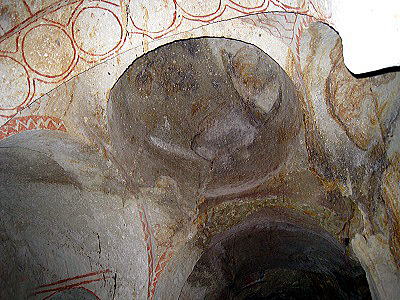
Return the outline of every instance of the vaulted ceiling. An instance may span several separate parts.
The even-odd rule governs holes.
[[[257,0],[173,1],[10,0],[0,3],[0,299],[11,299],[272,299],[395,299],[400,293],[400,143],[399,106],[400,102],[399,41],[393,37],[400,28],[394,2],[389,10],[369,1],[357,8],[345,1],[269,1]]]

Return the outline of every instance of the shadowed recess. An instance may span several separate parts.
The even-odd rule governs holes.
[[[294,299],[371,299],[365,273],[361,266],[346,255],[345,249],[328,234],[305,225],[305,219],[297,223],[281,221],[272,221],[264,217],[243,226],[236,226],[215,239],[199,259],[181,291],[179,299]]]

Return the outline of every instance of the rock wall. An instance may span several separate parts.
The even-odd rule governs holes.
[[[0,298],[37,298],[128,299],[175,299],[190,294],[191,274],[204,253],[213,253],[214,240],[258,215],[259,225],[271,223],[276,217],[263,212],[273,210],[282,218],[294,213],[302,226],[321,232],[343,248],[352,265],[360,264],[366,273],[372,297],[378,299],[395,299],[400,293],[400,207],[400,128],[399,124],[400,76],[396,68],[359,75],[354,74],[399,64],[397,55],[356,55],[352,49],[359,49],[361,43],[352,43],[347,31],[350,15],[338,13],[350,5],[335,1],[200,1],[22,1],[2,1],[0,12]],[[399,48],[388,32],[378,40],[387,42],[388,53]]]

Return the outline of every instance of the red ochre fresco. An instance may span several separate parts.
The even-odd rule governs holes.
[[[154,299],[157,284],[160,277],[169,261],[173,255],[172,244],[168,245],[165,251],[160,256],[155,268],[154,267],[155,262],[154,255],[155,252],[153,248],[154,235],[151,226],[148,221],[146,211],[143,205],[139,205],[139,215],[142,226],[148,261],[148,284],[147,299],[150,300]]]
[[[128,33],[140,36],[146,35],[152,39],[159,39],[178,29],[184,20],[194,22],[211,23],[219,20],[228,9],[233,10],[244,15],[266,12],[271,5],[281,8],[285,12],[291,12],[303,15],[308,17],[302,19],[300,25],[296,27],[290,19],[283,18],[292,27],[293,32],[278,32],[283,40],[289,33],[291,37],[291,44],[294,38],[294,46],[297,60],[300,60],[300,42],[303,29],[316,20],[326,22],[325,18],[312,16],[309,7],[296,7],[284,4],[281,0],[265,0],[260,4],[253,7],[246,7],[232,0],[220,2],[218,7],[212,14],[198,15],[188,13],[178,5],[176,0],[169,0],[174,2],[173,22],[163,29],[156,32],[150,32],[136,26],[129,15],[129,19],[135,30]],[[41,19],[55,26],[55,24],[65,32],[71,40],[74,40],[71,29],[76,19],[83,10],[89,8],[84,6],[85,0],[70,2],[62,0],[37,12],[13,28],[0,38],[0,44],[8,38],[15,36],[16,42],[16,51],[6,53],[17,54],[21,51],[19,36],[21,32],[33,24],[32,28],[38,26],[37,22]],[[158,281],[167,264],[173,255],[172,245],[168,245],[156,264],[155,259],[154,238],[151,226],[148,222],[144,206],[139,206],[139,215],[144,236],[148,261],[148,284],[147,295],[148,299],[153,299]],[[60,118],[45,116],[27,116],[25,117],[15,117],[0,127],[0,139],[29,130],[36,130],[41,129],[67,131],[63,122]],[[65,25],[45,18],[49,14],[53,13],[70,5],[77,5]],[[98,281],[104,278],[83,281],[61,287],[37,291],[33,294],[55,292],[43,299],[47,299],[63,290],[77,288],[89,283]],[[39,289],[48,287],[74,280],[109,272],[109,269],[65,279],[36,288]],[[94,8],[103,9],[111,12],[122,27],[120,16],[107,8],[100,6],[113,4],[117,9],[119,5],[106,1],[96,1],[98,6],[90,6]],[[113,55],[125,44],[127,34],[124,34],[114,48],[104,55],[108,58]],[[76,54],[87,63],[94,63],[99,60],[90,61],[87,57],[80,57],[84,54],[94,57],[94,53],[85,53],[80,48],[81,53]],[[69,69],[66,74],[61,74],[57,83],[61,82],[74,70],[77,59]],[[308,2],[320,17],[322,14],[312,2]],[[33,99],[35,91],[30,89],[27,99]],[[301,68],[298,63],[297,68],[298,75],[301,79]],[[180,8],[181,16],[177,16],[177,8]],[[43,78],[33,78],[41,81],[47,83]],[[41,74],[44,78],[47,74]],[[74,52],[76,46],[74,41]],[[281,26],[284,30],[286,26]],[[21,102],[26,103],[26,99]],[[14,116],[6,116],[11,118]]]
[[[66,128],[62,120],[56,117],[46,116],[25,116],[23,117],[16,117],[12,119],[4,125],[0,127],[0,140],[5,138],[25,131],[32,130],[53,130],[66,131]]]
[[[1,53],[7,53],[11,55],[20,55],[24,58],[24,51],[23,47],[25,35],[39,26],[56,26],[61,30],[72,45],[73,57],[71,64],[62,74],[45,74],[33,69],[24,61],[20,62],[26,70],[28,68],[27,77],[29,90],[26,99],[22,99],[18,104],[18,111],[23,110],[28,102],[36,96],[34,86],[36,80],[46,84],[59,84],[68,79],[75,69],[77,64],[80,59],[89,64],[93,64],[108,58],[114,55],[125,45],[127,38],[127,32],[123,29],[121,17],[122,3],[118,4],[104,0],[93,1],[89,2],[84,0],[74,1],[61,0],[34,13],[30,12],[31,16],[4,34],[0,39],[0,49],[2,43],[9,38],[14,38],[16,44],[15,51],[10,51],[0,50]],[[183,9],[176,0],[168,0],[173,2],[173,18],[171,24],[161,30],[154,32],[136,26],[130,13],[127,21],[133,26],[133,31],[129,31],[129,35],[137,35],[140,39],[144,34],[152,39],[158,39],[178,30],[183,22],[194,22],[211,23],[219,20],[227,10],[235,11],[240,14],[238,16],[265,12],[273,6],[281,9],[285,12],[290,12],[310,17],[310,20],[303,21],[293,34],[295,37],[295,47],[297,59],[299,57],[301,32],[304,26],[311,21],[327,21],[317,4],[312,1],[304,1],[302,5],[298,7],[285,4],[285,1],[273,0],[266,0],[261,3],[257,4],[245,6],[234,0],[219,1],[218,7],[213,13],[202,15],[188,12]],[[94,52],[89,52],[84,49],[80,49],[74,39],[75,21],[83,11],[90,8],[95,9],[104,10],[112,14],[121,28],[121,35],[118,42],[114,45],[112,49],[100,55]],[[57,12],[71,8],[70,16],[66,16],[66,20],[65,24],[52,20],[52,15]],[[16,110],[9,113],[0,115],[6,118],[13,118],[17,112]],[[26,3],[28,11],[32,11]],[[289,34],[285,32],[281,36]],[[19,38],[22,33],[23,39]]]
[[[42,285],[34,289],[33,293],[30,295],[33,296],[48,293],[52,293],[42,299],[48,299],[60,292],[67,290],[73,289],[80,288],[84,289],[94,295],[98,299],[100,299],[94,292],[84,287],[84,285],[95,282],[111,278],[113,277],[104,276],[104,274],[111,273],[111,269],[105,269],[76,276],[67,278],[60,280],[47,284]],[[90,279],[87,277],[98,277],[96,278]],[[88,280],[78,281],[84,278]],[[79,282],[70,283],[73,281],[77,281]]]

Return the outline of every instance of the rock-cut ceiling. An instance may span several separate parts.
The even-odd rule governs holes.
[[[44,1],[17,0],[0,4],[0,23],[0,299],[11,299],[143,299],[298,299],[316,297],[323,299],[396,299],[400,293],[400,128],[399,124],[400,76],[396,68],[375,70],[400,63],[393,53],[397,46],[388,36],[400,26],[397,22],[378,38],[392,44],[379,57],[353,54],[365,40],[359,34],[352,47],[348,32],[347,6],[340,1],[253,1],[231,0],[207,1],[88,1]],[[372,9],[379,17],[383,12],[377,7]],[[387,14],[388,23],[392,22],[392,13]]]

